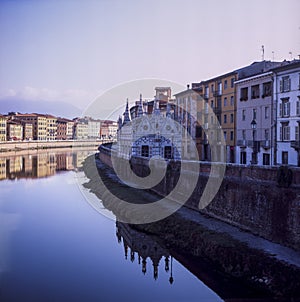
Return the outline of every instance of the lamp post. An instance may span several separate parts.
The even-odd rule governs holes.
[[[255,133],[257,125],[256,121],[255,120],[254,118],[251,122],[252,133],[253,143],[253,147],[252,160],[252,164],[257,164],[257,152],[255,144]]]

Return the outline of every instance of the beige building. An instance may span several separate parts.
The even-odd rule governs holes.
[[[201,130],[201,126],[199,118],[201,119],[198,114],[201,110],[200,105],[200,94],[196,90],[190,89],[190,85],[187,85],[187,89],[179,93],[175,94],[176,102],[175,117],[178,122],[187,130],[183,132],[182,141],[182,155],[186,159],[195,159],[200,158],[201,151],[200,138]],[[195,152],[197,151],[193,148],[191,148],[191,143],[195,142],[198,152],[198,156]]]
[[[14,121],[8,120],[7,123],[7,140],[10,141],[19,141],[23,140],[23,127],[22,123],[18,121]]]
[[[0,158],[0,180],[5,179],[6,179],[6,158]]]
[[[7,121],[5,116],[1,115],[0,116],[0,141],[6,141],[6,135]]]
[[[33,124],[31,123],[23,122],[23,139],[26,140],[33,140]]]
[[[88,124],[79,120],[77,120],[76,122],[75,120],[74,127],[73,138],[77,140],[83,140],[88,138]]]

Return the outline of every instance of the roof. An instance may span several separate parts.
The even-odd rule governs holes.
[[[300,60],[296,60],[296,59],[292,61],[285,61],[289,63],[287,63],[283,65],[272,69],[272,71],[276,73],[277,72],[278,72],[291,69],[297,68],[299,67],[300,69]]]

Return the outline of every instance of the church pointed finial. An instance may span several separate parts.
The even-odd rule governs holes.
[[[130,122],[129,111],[128,97],[127,99],[125,111],[123,114],[124,116],[123,125],[127,123],[128,122]]]
[[[159,100],[160,99],[155,99],[155,107],[154,114],[156,115],[160,115]]]
[[[142,100],[142,94],[140,94],[140,98],[138,106],[138,111],[137,116],[139,117],[143,115],[143,111]]]
[[[171,109],[169,101],[167,104],[167,110],[166,115],[167,117],[171,117]]]

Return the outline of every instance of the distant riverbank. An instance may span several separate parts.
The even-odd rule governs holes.
[[[75,140],[53,141],[30,141],[14,142],[16,141],[2,142],[0,144],[0,152],[6,152],[26,150],[50,149],[53,148],[65,148],[84,147],[82,148],[90,147],[88,148],[93,147],[97,148],[100,144],[109,142],[112,140],[103,139],[105,140]]]

